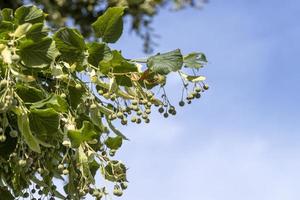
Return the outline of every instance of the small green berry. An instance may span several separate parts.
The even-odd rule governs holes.
[[[117,111],[117,117],[119,118],[123,118],[124,117],[123,113],[119,111],[118,113]]]
[[[196,91],[197,93],[201,92],[201,88],[199,87],[195,87],[194,91],[195,89],[195,93]]]
[[[62,98],[66,98],[66,94],[65,93],[61,93],[60,97]]]
[[[122,125],[127,125],[127,119],[122,119],[121,122]]]
[[[209,85],[207,84],[206,83],[203,87],[204,90],[208,90],[209,89]]]
[[[109,155],[112,157],[116,154],[116,150],[112,149],[109,151]]]
[[[105,94],[103,93],[105,92],[101,89],[97,91],[99,92],[98,93],[101,95]]]
[[[20,56],[16,54],[14,54],[14,56],[13,54],[11,58],[13,62],[18,62],[20,60]]]
[[[128,185],[126,182],[121,182],[121,184],[120,185],[123,190],[127,189]]]
[[[29,197],[29,193],[27,192],[23,194],[23,198],[28,198]]]
[[[37,170],[39,174],[41,174],[45,171],[41,168],[38,168]]]
[[[81,89],[82,88],[81,84],[77,83],[75,86],[76,89]]]
[[[18,163],[20,167],[25,167],[27,163],[26,160],[22,159],[21,160],[20,159]]]
[[[65,175],[68,175],[69,174],[69,170],[68,169],[64,169],[62,173]]]
[[[93,104],[91,104],[90,108],[93,109],[97,108],[97,106],[94,102]]]
[[[164,108],[162,107],[161,107],[158,109],[159,113],[163,113],[164,112]]]
[[[138,101],[137,103],[137,99],[136,101],[135,99],[131,101],[132,105],[137,105]]]
[[[58,166],[58,170],[63,170],[64,169],[64,165],[63,164],[59,164]]]
[[[93,76],[92,75],[91,80],[92,83],[96,83],[98,79],[97,76]]]
[[[1,136],[0,134],[0,142],[5,142],[6,141],[6,137],[3,133]]]
[[[134,116],[131,118],[131,122],[135,123],[137,120],[138,119]]]
[[[185,104],[185,102],[184,101],[180,101],[179,104],[179,106],[183,107]]]
[[[148,116],[145,112],[142,116],[143,119],[147,119],[148,117]]]

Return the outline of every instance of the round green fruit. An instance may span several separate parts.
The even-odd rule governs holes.
[[[13,62],[18,62],[20,60],[20,56],[16,54],[14,54],[14,56],[13,54],[11,58]]]
[[[82,85],[78,83],[75,85],[76,90],[77,89],[81,89],[82,87]]]
[[[207,84],[206,83],[203,87],[204,90],[208,90],[209,89],[209,85]]]
[[[11,130],[10,133],[9,133],[12,138],[14,138],[18,136],[18,132],[15,130]]]
[[[21,160],[20,159],[18,163],[20,167],[25,167],[27,163],[26,160],[22,159]]]
[[[163,113],[164,112],[164,108],[162,107],[161,107],[158,109],[159,113]]]
[[[184,101],[180,101],[179,104],[179,106],[183,107],[185,104],[185,102]]]

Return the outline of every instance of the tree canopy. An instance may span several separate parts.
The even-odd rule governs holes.
[[[116,124],[125,125],[129,123],[150,123],[149,116],[155,106],[164,117],[176,114],[176,107],[168,97],[164,87],[167,82],[167,78],[170,73],[175,72],[182,83],[182,94],[178,106],[183,106],[195,99],[199,99],[204,91],[208,89],[208,85],[204,83],[206,77],[199,75],[200,71],[207,63],[205,55],[197,51],[183,56],[179,49],[154,55],[144,59],[125,58],[120,51],[110,48],[109,44],[114,43],[121,37],[123,26],[123,17],[128,8],[119,6],[109,8],[90,25],[97,40],[89,41],[76,28],[62,27],[55,31],[50,31],[45,20],[47,16],[44,11],[35,6],[22,6],[14,10],[7,8],[2,9],[0,13],[0,188],[1,199],[9,200],[21,197],[34,199],[38,196],[43,197],[66,199],[80,199],[90,194],[98,199],[110,194],[121,196],[127,187],[126,165],[113,157],[128,137],[117,129]],[[98,171],[104,179],[112,184],[114,189],[110,191],[105,185],[95,185],[95,177]],[[64,192],[58,190],[54,182],[57,178],[65,181]]]
[[[151,26],[152,19],[158,12],[160,7],[167,7],[168,5],[174,10],[178,10],[188,6],[196,8],[200,8],[208,0],[49,0],[30,0],[26,1],[22,0],[15,0],[13,1],[0,1],[0,8],[7,8],[16,9],[24,4],[25,2],[32,3],[41,7],[47,13],[52,13],[48,16],[49,20],[48,22],[53,28],[58,28],[66,25],[66,22],[73,22],[73,24],[79,26],[80,30],[84,37],[93,37],[93,33],[90,24],[97,20],[98,16],[102,15],[108,7],[114,7],[118,6],[127,7],[124,14],[128,16],[131,24],[131,28],[144,40],[144,51],[150,53],[153,51],[153,46],[155,43],[153,37],[155,35]]]

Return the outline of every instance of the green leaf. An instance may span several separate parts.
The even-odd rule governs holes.
[[[59,114],[52,108],[47,108],[45,109],[30,109],[30,115],[29,115],[31,131],[37,136],[40,138],[46,139],[47,138],[51,138],[49,139],[55,138],[55,134],[57,134],[59,127]]]
[[[186,80],[194,83],[201,82],[205,81],[206,79],[206,77],[204,76],[194,76],[188,75],[182,72],[180,72],[180,73],[185,80],[186,78]]]
[[[20,50],[20,55],[22,60],[26,66],[26,67],[33,68],[45,68],[49,66],[55,59],[59,54],[52,39],[48,38],[44,38],[44,39],[38,42],[35,42],[31,40],[26,40],[22,42],[19,48]]]
[[[6,46],[2,51],[1,53],[2,59],[4,63],[11,64],[12,62],[12,53],[9,47]]]
[[[78,154],[78,161],[80,165],[79,164],[79,168],[84,178],[86,178],[89,182],[94,184],[95,182],[94,178],[91,173],[89,166],[88,158],[83,149],[82,146],[79,146],[77,154]]]
[[[96,67],[98,67],[100,61],[106,58],[110,55],[110,51],[109,47],[105,44],[103,43],[99,43],[93,42],[88,45],[88,51],[89,55],[88,60],[89,63]]]
[[[114,113],[113,110],[112,110],[108,108],[103,105],[99,105],[99,111],[104,114],[107,115],[113,114]]]
[[[76,109],[81,102],[82,101],[82,97],[85,91],[83,87],[80,89],[78,89],[72,86],[69,86],[68,89],[69,93],[68,95],[70,102],[69,102],[72,108]]]
[[[90,111],[90,116],[92,123],[96,126],[103,132],[105,132],[105,128],[102,122],[102,118],[100,114],[100,110],[97,106],[97,108],[91,108]]]
[[[30,29],[32,26],[33,25],[29,23],[25,23],[23,24],[18,26],[14,33],[13,32],[13,36],[17,38],[22,36],[26,34]]]
[[[156,73],[149,71],[151,70],[146,70],[142,75],[142,77],[139,82],[140,82],[140,85],[147,88],[147,89],[151,89],[156,86],[159,85],[164,85],[166,82],[166,77],[167,76]]]
[[[0,37],[3,38],[9,37],[9,35],[8,34],[14,30],[14,26],[13,21],[14,20],[13,11],[12,9],[5,8],[1,10],[0,15]]]
[[[96,173],[98,170],[100,166],[94,159],[91,163],[90,161],[89,164],[90,171],[93,177],[97,174]]]
[[[106,146],[111,149],[115,150],[119,149],[122,145],[122,142],[123,140],[121,136],[117,136],[115,137],[108,137],[105,142]]]
[[[109,72],[118,73],[137,72],[138,70],[135,64],[129,62],[117,51],[115,50],[111,52],[111,54],[112,56],[107,59],[101,61],[100,64],[100,70],[103,74],[107,74]]]
[[[44,21],[45,17],[45,15],[42,10],[38,8],[35,6],[21,6],[23,7],[19,7],[15,12],[15,18],[18,24],[30,23],[32,24],[36,23],[40,23]]]
[[[114,43],[119,39],[122,34],[123,28],[123,16],[125,8],[123,7],[111,7],[113,8],[108,8],[106,12],[95,21],[92,25],[93,28],[95,32],[96,37],[102,38],[103,41],[109,43]]]
[[[110,181],[116,182],[127,181],[126,176],[126,170],[127,172],[125,165],[119,161],[113,160],[114,161],[109,161],[107,165],[106,165],[104,169],[105,169],[104,176],[105,174],[105,179],[109,180]]]
[[[2,21],[13,22],[14,18],[13,14],[13,10],[9,8],[5,8],[1,10],[1,13]]]
[[[34,87],[28,86],[30,85],[21,84],[17,84],[16,87],[16,91],[19,96],[20,96],[23,101],[31,103],[39,101],[43,99],[44,97],[42,91]]]
[[[43,23],[37,23],[33,25],[32,26],[28,31],[26,34],[26,38],[29,39],[30,39],[35,41],[40,40],[44,38],[48,35],[49,30],[46,28],[45,28]]]
[[[207,61],[206,56],[202,53],[191,53],[189,54],[183,58],[184,66],[190,68],[194,68],[198,69],[203,67],[203,64],[207,63]]]
[[[115,92],[117,95],[125,99],[134,99],[135,95],[130,94],[125,92],[119,88],[117,88],[117,90]],[[106,83],[98,79],[96,83],[96,89],[99,90],[103,88],[104,88],[108,90],[109,90],[109,84]]]
[[[10,22],[5,21],[1,21],[3,22],[0,22],[0,37],[3,38],[7,38],[9,37],[9,33],[13,31],[14,27],[14,24]]]
[[[124,75],[118,75],[118,73],[123,73],[138,72],[138,69],[136,65],[127,61],[118,51],[115,50],[111,52],[111,57],[108,58],[101,61],[99,64],[100,71],[104,74],[108,74],[109,72],[116,73],[115,77],[116,79],[117,84],[121,86],[128,86],[128,87],[132,86],[131,80],[128,76]]]
[[[0,186],[0,190],[1,198],[2,198],[6,200],[14,200],[15,199],[13,195],[11,194],[7,188],[1,187]]]
[[[41,108],[46,106],[47,107],[52,108],[58,112],[67,112],[68,110],[68,104],[65,99],[55,94],[52,94],[47,97],[47,98],[40,101],[36,102],[31,105],[31,109],[36,109]]]
[[[17,118],[18,127],[22,135],[23,136],[26,143],[32,151],[34,151],[38,153],[42,152],[41,151],[39,144],[35,136],[33,136],[30,128],[28,115],[24,113],[21,113]]]
[[[176,50],[166,53],[160,54],[153,56],[150,57],[147,61],[147,65],[150,70],[159,74],[161,74],[165,75],[173,71],[177,71],[181,69],[182,67],[183,62],[183,58],[181,53],[179,49],[176,49]]]
[[[82,128],[78,130],[69,130],[68,132],[68,136],[71,141],[72,147],[77,148],[79,147],[82,142],[90,141],[94,139],[96,139],[97,135],[98,136],[100,135],[96,133],[93,126],[90,122],[84,120]]]
[[[115,93],[116,90],[118,90],[118,85],[116,81],[116,79],[117,78],[113,77],[111,78],[110,79],[109,88],[108,93],[109,91],[109,94]]]
[[[75,29],[67,28],[66,27],[59,30],[59,31],[54,34],[53,38],[55,42],[56,46],[61,54],[62,58],[66,61],[71,63],[78,62],[82,62],[82,61],[84,57],[84,52],[86,49],[86,47],[83,36]]]
[[[126,140],[130,140],[128,138],[117,129],[115,127],[107,117],[106,117],[109,128],[118,136],[119,136],[123,139]]]

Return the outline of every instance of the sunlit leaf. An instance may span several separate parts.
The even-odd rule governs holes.
[[[92,24],[96,37],[102,38],[103,42],[114,43],[119,39],[122,34],[123,28],[123,21],[122,17],[124,13],[125,8],[121,7],[113,7],[115,8],[110,8]]]
[[[118,149],[122,146],[122,142],[123,140],[121,136],[117,136],[115,137],[108,137],[105,142],[106,146],[111,149],[117,150]]]
[[[82,142],[89,141],[95,139],[98,135],[95,131],[92,124],[89,122],[84,120],[82,128],[77,130],[69,130],[68,132],[68,136],[70,139],[73,147],[79,147],[79,146]]]
[[[167,74],[173,71],[174,72],[180,70],[182,67],[183,62],[183,58],[181,53],[179,49],[177,49],[168,53],[158,54],[149,58],[147,61],[147,65],[150,70],[159,74]]]
[[[184,66],[190,68],[194,68],[198,69],[203,67],[203,65],[207,63],[207,61],[206,56],[202,53],[191,53],[189,54],[183,58]]]
[[[42,10],[38,8],[35,6],[21,6],[23,7],[19,7],[15,12],[15,17],[18,23],[20,24],[29,23],[33,24],[36,23],[40,23],[44,21],[45,15]]]

